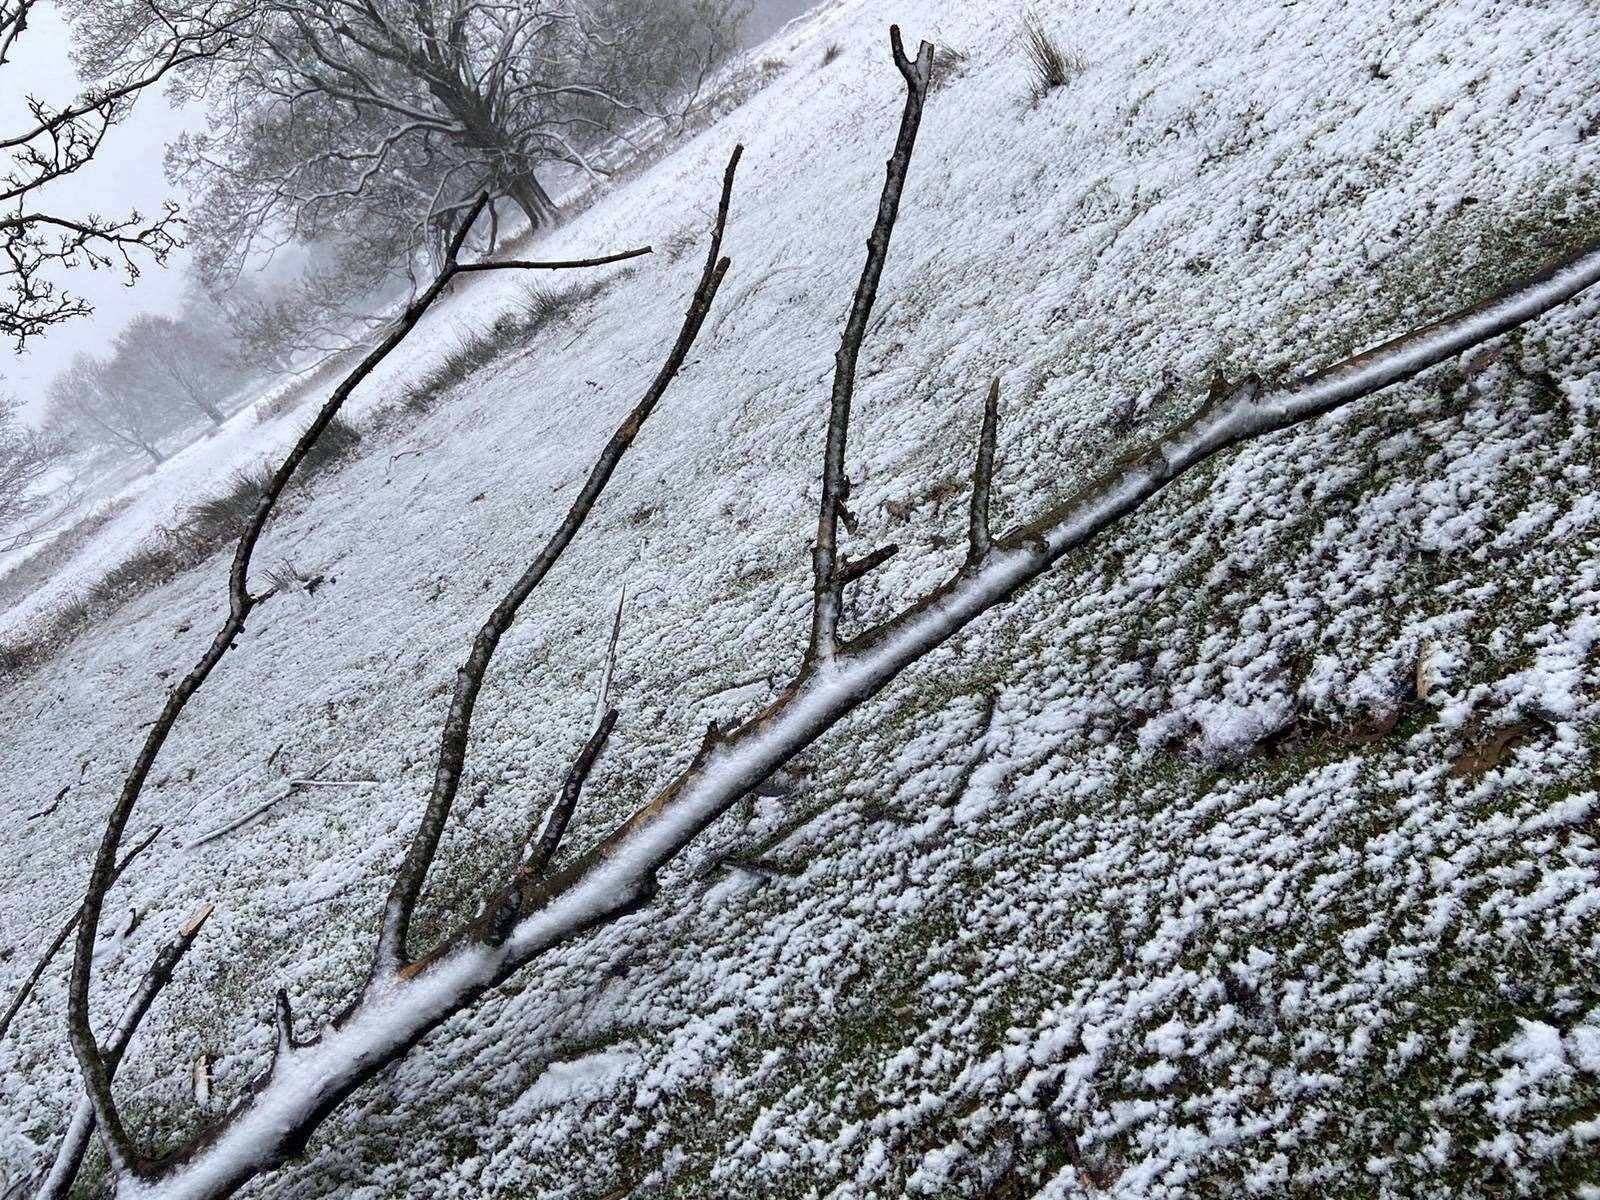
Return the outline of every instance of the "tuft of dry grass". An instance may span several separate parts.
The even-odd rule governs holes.
[[[929,91],[936,91],[963,73],[969,60],[969,55],[965,52],[950,46],[940,45],[935,48],[929,85]]]
[[[831,43],[825,49],[821,61],[821,66],[826,67],[838,59],[843,54],[843,49],[841,45],[837,43]]]
[[[1024,15],[1022,37],[1023,47],[1033,78],[1033,96],[1036,101],[1052,90],[1065,86],[1073,76],[1082,71],[1082,64],[1076,55],[1064,49],[1034,10],[1030,9]]]
[[[162,585],[236,541],[255,514],[276,467],[262,464],[231,473],[220,488],[186,508],[175,526],[160,528],[158,535],[27,634],[0,644],[0,671],[20,671],[38,665],[92,623],[138,595]],[[303,462],[295,481],[302,482],[333,466],[351,453],[362,438],[358,430],[342,417],[334,417]],[[310,592],[321,577],[307,580],[296,573],[298,584]],[[283,583],[268,572],[268,578],[281,587]]]

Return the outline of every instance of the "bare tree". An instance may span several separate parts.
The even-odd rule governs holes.
[[[211,278],[235,276],[253,257],[298,240],[348,242],[345,276],[360,265],[371,288],[405,268],[410,251],[442,246],[478,193],[511,200],[534,227],[550,223],[558,208],[541,175],[557,163],[594,176],[605,174],[593,151],[641,122],[681,115],[720,58],[732,49],[744,0],[255,0],[252,32],[203,69],[211,117],[209,132],[180,140],[169,154],[170,171],[200,197],[195,228],[202,266]],[[113,0],[111,12],[152,0]],[[193,0],[160,0],[181,9]]]
[[[26,117],[16,129],[0,130],[0,150],[10,155],[11,166],[0,178],[0,335],[11,338],[19,352],[45,329],[90,311],[87,301],[62,289],[52,277],[58,270],[82,266],[120,270],[130,284],[138,277],[143,261],[161,264],[178,244],[179,223],[174,205],[151,219],[135,211],[120,219],[58,210],[41,195],[52,184],[80,170],[93,159],[111,127],[124,118],[139,95],[174,70],[215,53],[232,39],[236,18],[224,9],[223,0],[204,0],[177,19],[144,26],[137,38],[123,39],[118,66],[76,100],[60,108],[34,96],[25,97]],[[0,70],[11,58],[38,0],[0,0]]]
[[[17,402],[12,398],[0,394],[0,537],[7,535],[15,537],[21,525],[34,516],[45,506],[46,501],[38,486],[60,458],[61,447],[59,441],[25,425],[17,414]]]
[[[223,330],[191,307],[178,319],[142,313],[129,322],[117,337],[113,349],[112,369],[133,387],[205,416],[215,426],[225,419],[219,405],[244,379],[233,363]]]
[[[245,587],[251,549],[277,492],[350,389],[347,380],[285,463],[234,560],[229,617],[199,665],[176,687],[143,746],[108,820],[79,920],[70,996],[69,1031],[114,1173],[120,1181],[159,1184],[165,1200],[220,1197],[304,1151],[312,1131],[351,1094],[448,1018],[551,948],[651,901],[659,871],[717,818],[910,665],[1144,503],[1193,465],[1248,439],[1301,423],[1405,380],[1543,313],[1600,280],[1600,245],[1594,245],[1499,295],[1311,375],[1269,386],[1253,376],[1231,386],[1219,381],[1193,415],[1032,521],[995,537],[988,526],[989,496],[998,438],[998,393],[991,385],[980,424],[966,561],[949,579],[880,625],[846,636],[840,630],[842,591],[893,552],[886,546],[854,559],[842,553],[838,533],[849,492],[846,457],[854,376],[911,160],[930,76],[934,47],[924,42],[911,60],[892,28],[893,57],[906,85],[906,105],[838,355],[824,451],[824,484],[813,563],[811,631],[803,666],[764,709],[732,730],[710,727],[688,768],[597,844],[560,861],[560,835],[615,718],[608,699],[539,836],[526,836],[508,868],[456,930],[432,947],[411,944],[411,916],[447,823],[461,774],[475,702],[496,647],[529,596],[567,549],[688,353],[729,265],[719,254],[738,151],[728,166],[708,259],[678,338],[654,383],[606,445],[564,520],[488,617],[467,654],[444,725],[432,793],[385,903],[369,974],[342,1015],[313,1037],[298,1029],[284,993],[278,994],[276,1051],[271,1067],[219,1121],[157,1162],[144,1157],[122,1121],[110,1088],[110,1060],[93,1035],[87,1004],[95,934],[122,836],[153,762],[182,709],[232,643],[258,599]]]
[[[166,461],[160,440],[176,427],[180,410],[169,395],[149,390],[117,369],[115,362],[81,354],[47,386],[47,425],[77,445],[135,450],[148,456],[154,466]]]

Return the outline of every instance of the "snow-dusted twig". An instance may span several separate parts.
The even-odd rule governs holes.
[[[243,814],[186,842],[182,848],[186,850],[192,850],[219,839],[251,823],[285,799],[308,787],[318,783],[316,776],[333,764],[341,752],[336,753],[311,771],[308,777],[289,781],[281,790]]]
[[[611,711],[610,698],[610,690],[615,666],[623,612],[627,591],[625,582],[620,590],[608,647],[604,662],[601,681],[598,690],[592,730],[598,730],[607,713]]]

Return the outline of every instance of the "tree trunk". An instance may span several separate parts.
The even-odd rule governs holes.
[[[514,177],[508,182],[507,191],[527,217],[532,228],[537,229],[554,223],[558,208],[530,169]]]
[[[141,447],[148,456],[152,459],[153,465],[158,466],[162,464],[165,460],[165,456],[153,445],[149,443],[140,443]]]
[[[197,399],[196,404],[208,419],[216,426],[222,425],[225,418],[218,408],[208,400]]]

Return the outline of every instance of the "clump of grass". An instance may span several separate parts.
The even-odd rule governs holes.
[[[517,334],[527,336],[545,327],[568,320],[578,305],[595,292],[578,287],[560,289],[534,284],[525,289],[518,307],[522,317]]]
[[[1081,71],[1083,65],[1076,56],[1063,48],[1035,11],[1030,9],[1024,14],[1022,39],[1024,51],[1033,77],[1033,94],[1035,101],[1048,93],[1069,83],[1073,75]]]
[[[402,404],[416,412],[428,412],[448,388],[494,359],[500,351],[499,340],[505,335],[503,329],[497,337],[482,333],[459,332],[452,339],[443,360],[415,380],[402,395]]]
[[[841,45],[837,43],[831,43],[825,48],[821,62],[821,66],[826,67],[838,59],[843,54],[843,49]]]
[[[689,227],[683,227],[670,236],[663,245],[663,252],[670,261],[676,263],[682,259],[695,248],[699,241],[699,236],[696,230]]]
[[[221,488],[188,507],[178,525],[165,531],[167,538],[192,554],[202,554],[241,533],[252,518],[271,480],[272,469],[263,464],[252,468],[233,471]]]
[[[84,599],[88,602],[83,612],[83,623],[87,623],[90,608],[105,610],[114,607],[144,591],[170,581],[187,563],[188,555],[168,538],[164,538],[141,548],[131,557],[110,570],[89,588]],[[70,624],[73,613],[70,604],[64,613]]]
[[[300,469],[302,478],[325,470],[350,454],[361,440],[361,434],[354,425],[341,416],[336,415],[309,449]]]
[[[966,52],[950,46],[941,45],[935,48],[929,85],[929,91],[936,91],[961,74],[969,61],[969,56]]]
[[[325,580],[323,574],[308,575],[295,564],[287,560],[283,560],[277,565],[265,571],[263,577],[274,593],[290,593],[303,591],[312,596]]]

